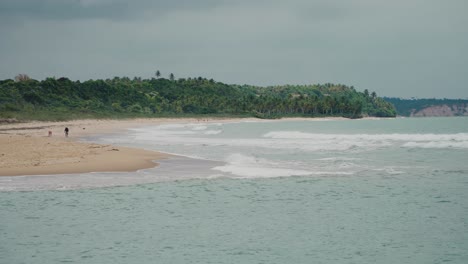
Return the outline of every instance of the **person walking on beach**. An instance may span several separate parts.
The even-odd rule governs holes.
[[[64,131],[65,132],[65,136],[68,137],[69,130],[67,126]]]

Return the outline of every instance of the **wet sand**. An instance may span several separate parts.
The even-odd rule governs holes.
[[[122,121],[108,120],[85,120],[66,122],[35,122],[0,125],[0,176],[38,175],[67,174],[93,172],[106,172],[117,171],[126,172],[149,168],[157,166],[156,161],[168,157],[169,155],[148,150],[80,142],[78,138],[95,134],[121,132],[130,127],[135,127],[156,121],[144,121],[135,119]],[[65,137],[63,130],[66,126],[70,129],[69,137]]]
[[[101,120],[80,120],[60,122],[35,122],[0,124],[0,176],[38,175],[67,174],[93,172],[126,172],[149,168],[157,166],[157,160],[170,157],[170,155],[148,150],[80,142],[79,139],[86,136],[109,133],[121,133],[130,128],[171,123],[209,123],[216,122],[263,121],[255,118],[235,119],[219,119],[215,118],[205,119],[188,118],[176,119],[155,118],[151,119]],[[69,127],[69,136],[65,137],[64,128]],[[321,119],[306,119],[312,121]]]

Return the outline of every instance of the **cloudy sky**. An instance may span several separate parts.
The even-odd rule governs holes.
[[[19,73],[25,73],[37,80],[52,76],[83,80],[121,76],[151,78],[157,69],[166,77],[172,72],[177,78],[201,76],[228,83],[261,85],[304,84],[332,82],[353,85],[360,91],[367,89],[381,96],[432,98],[468,98],[468,0],[216,0],[0,0],[0,79],[12,78]]]

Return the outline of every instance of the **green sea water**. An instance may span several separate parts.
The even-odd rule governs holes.
[[[86,187],[73,186],[66,190],[57,190],[56,185],[39,188],[40,182],[29,182],[30,178],[2,179],[0,195],[0,263],[340,263],[468,263],[468,118],[433,118],[427,119],[360,120],[312,122],[293,121],[167,126],[139,129],[124,135],[99,137],[91,140],[124,145],[143,146],[188,156],[196,159],[163,162],[160,168],[122,176],[155,177],[154,182]],[[109,174],[116,179],[120,174]]]

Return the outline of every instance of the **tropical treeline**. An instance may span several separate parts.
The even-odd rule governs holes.
[[[454,107],[460,108],[461,111],[457,111],[459,112],[454,114],[458,114],[462,115],[466,113],[466,109],[468,108],[468,100],[460,99],[409,99],[394,98],[384,97],[383,99],[388,102],[394,105],[396,109],[398,115],[405,116],[409,116],[422,110],[429,107],[437,106],[441,106],[445,105],[453,108]]]
[[[91,117],[124,117],[147,116],[151,117],[166,116],[196,116],[200,115],[221,116],[253,116],[263,118],[274,118],[288,116],[340,116],[354,118],[365,116],[394,117],[396,113],[394,106],[368,91],[358,92],[352,87],[339,84],[307,85],[291,85],[267,87],[259,87],[248,85],[230,85],[201,77],[174,79],[173,75],[168,79],[158,77],[149,79],[120,77],[103,80],[73,81],[67,78],[47,78],[42,81],[31,79],[25,75],[18,75],[15,80],[9,79],[0,81],[0,117],[5,118],[30,119],[67,119]]]

